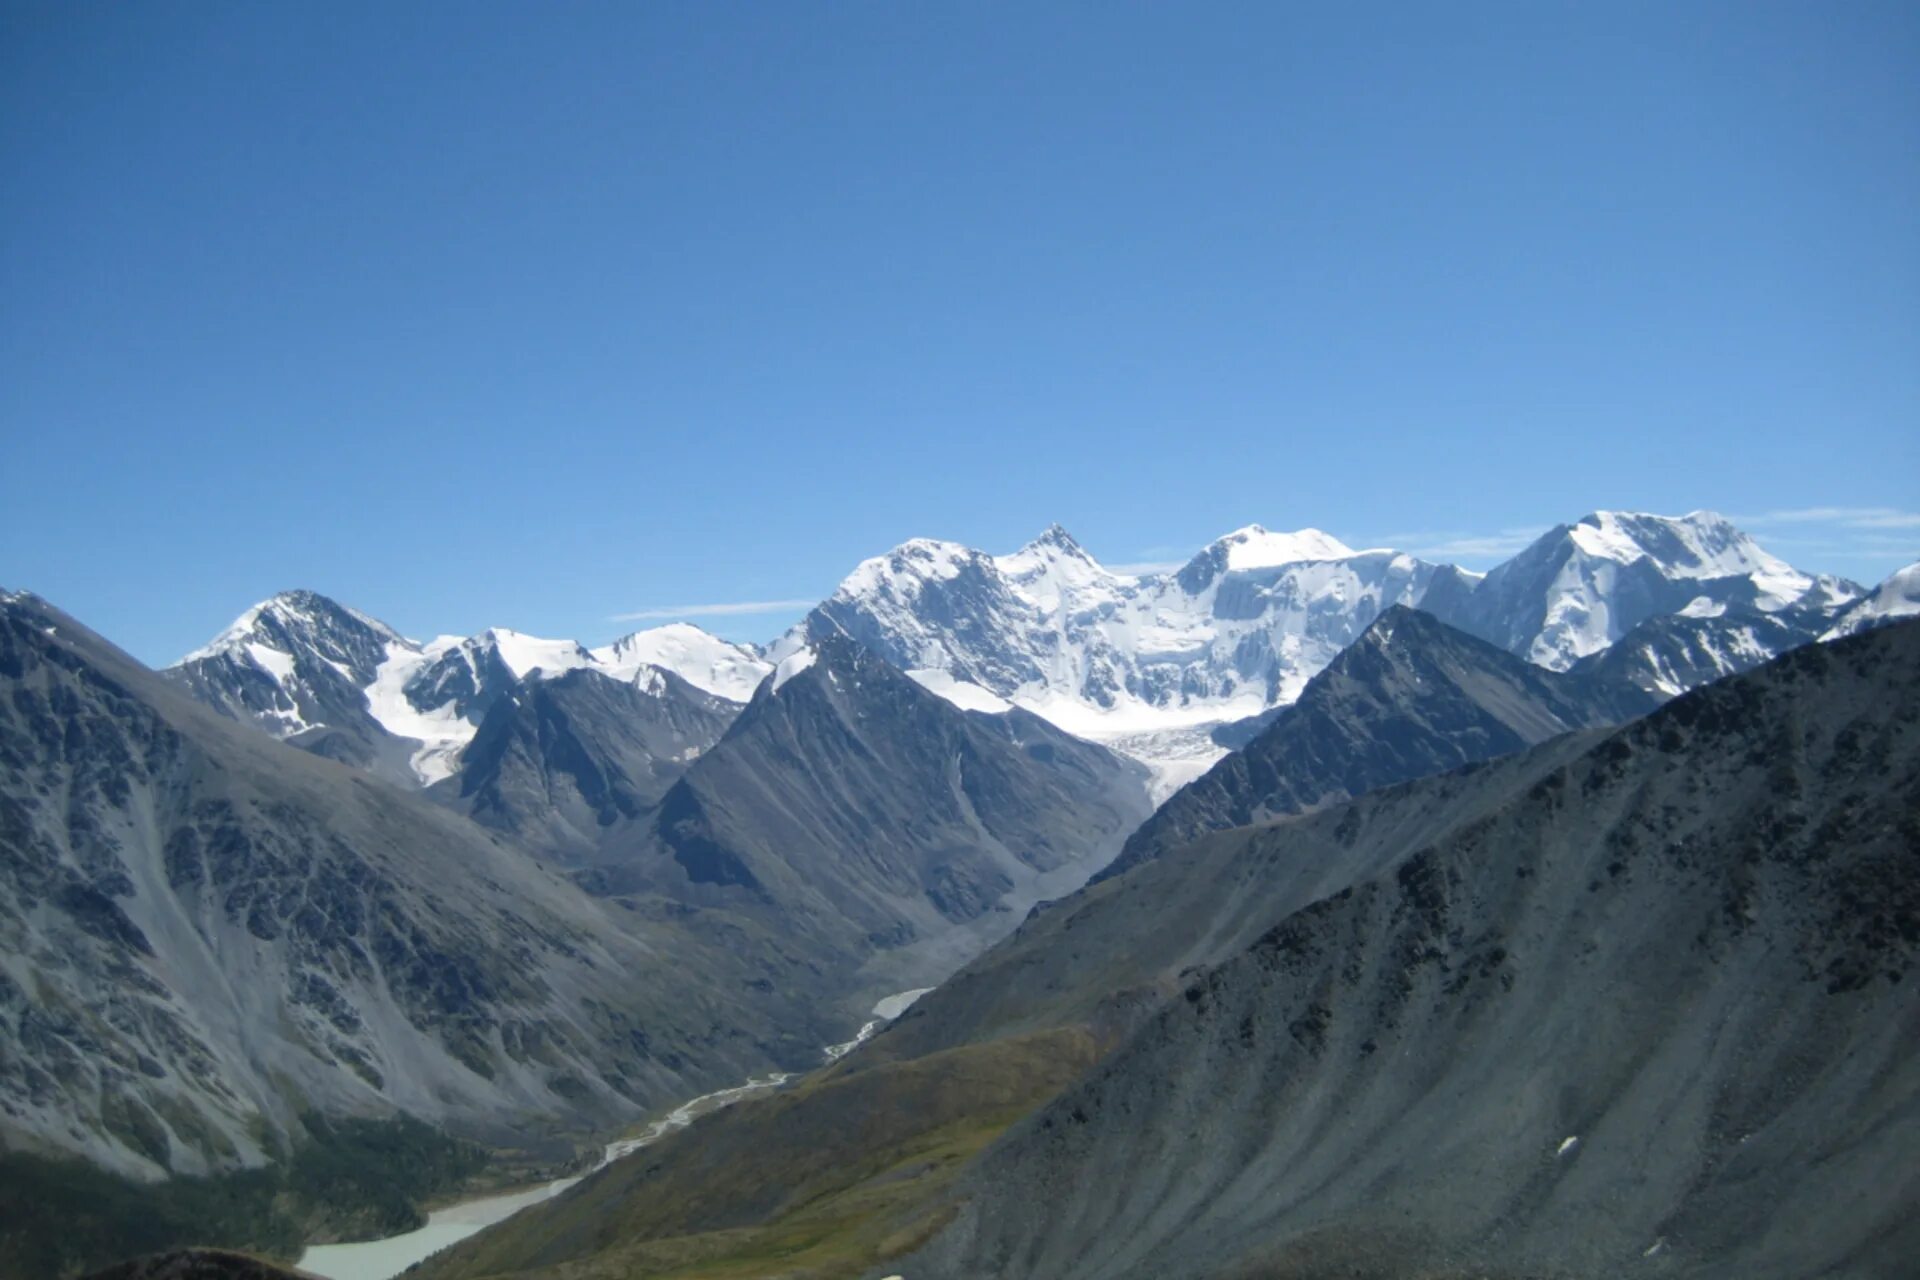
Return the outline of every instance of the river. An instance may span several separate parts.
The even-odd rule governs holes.
[[[558,1195],[583,1179],[577,1174],[515,1191],[468,1200],[430,1212],[426,1225],[405,1233],[373,1241],[309,1246],[297,1264],[303,1270],[330,1280],[388,1280],[418,1261],[530,1206]],[[775,1073],[689,1100],[638,1135],[608,1143],[595,1170],[689,1124],[698,1117],[746,1097],[782,1086],[792,1073]],[[854,1039],[822,1050],[826,1062],[837,1061],[910,1006],[927,988],[898,993],[881,999]]]

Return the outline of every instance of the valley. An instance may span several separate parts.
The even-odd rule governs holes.
[[[158,1238],[273,1247],[338,1280],[373,1280],[432,1255],[431,1275],[646,1274],[841,1274],[912,1254],[916,1275],[1050,1257],[1036,1274],[1069,1274],[1063,1246],[980,1234],[979,1190],[1043,1169],[1058,1101],[1137,1057],[1209,974],[1269,973],[1249,956],[1336,904],[1405,879],[1448,841],[1484,842],[1516,804],[1652,732],[1656,756],[1696,781],[1661,816],[1742,804],[1664,728],[1712,706],[1760,717],[1784,668],[1832,685],[1823,715],[1864,716],[1831,740],[1871,742],[1801,767],[1808,805],[1828,804],[1860,766],[1906,748],[1815,652],[1877,653],[1887,707],[1898,705],[1912,597],[1900,575],[1873,590],[1792,570],[1723,519],[1598,513],[1554,530],[1488,575],[1250,525],[1159,576],[1110,573],[1058,526],[1007,557],[920,539],[863,564],[796,626],[763,647],[723,641],[677,624],[594,647],[502,629],[417,643],[356,609],[301,590],[264,601],[179,666],[154,674],[45,601],[20,592],[0,600],[9,877],[4,1136],[10,1150],[81,1162],[126,1187],[279,1176],[339,1123],[404,1121],[485,1156],[493,1169],[382,1189],[374,1220],[312,1203],[267,1235],[235,1231],[198,1206]],[[1097,1272],[1167,1274],[1194,1244],[1143,1236]],[[6,1216],[25,1223],[57,1203],[64,1174],[35,1174]],[[1388,952],[1448,956],[1468,942],[1450,925],[1424,942],[1390,932]],[[1222,1227],[1268,1243],[1294,1230],[1284,1218]],[[1617,846],[1640,816],[1609,811],[1591,824]],[[1392,1000],[1431,999],[1413,964]],[[1365,1036],[1357,1061],[1372,1062],[1397,1021]],[[1777,822],[1844,830],[1815,808]],[[1220,1094],[1249,1099],[1268,1087],[1230,1076]],[[1509,922],[1481,951],[1518,955]],[[1169,1146],[1116,1167],[1171,1167]],[[1507,851],[1524,881],[1546,854]],[[1733,839],[1710,817],[1703,858]]]

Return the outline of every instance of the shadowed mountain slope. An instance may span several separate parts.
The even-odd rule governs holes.
[[[513,1141],[606,1126],[768,1066],[809,1062],[834,1028],[813,1022],[799,995],[749,988],[743,962],[677,925],[638,926],[465,819],[356,771],[281,744],[199,705],[70,618],[29,595],[5,595],[0,608],[0,951],[0,1130],[11,1147],[73,1153],[134,1176],[227,1169],[277,1158],[300,1138],[304,1113],[420,1116],[486,1140]]]
[[[784,664],[727,732],[669,791],[629,844],[608,843],[600,864],[579,878],[598,892],[625,898],[667,900],[699,913],[722,912],[765,928],[797,965],[838,976],[867,961],[870,974],[853,985],[880,993],[937,980],[1013,926],[1034,900],[1076,889],[1146,814],[1146,768],[1064,733],[1025,711],[993,715],[960,711],[845,637],[828,637]]]
[[[646,667],[631,680],[618,680],[594,670],[578,669],[553,679],[530,681],[492,706],[459,758],[459,770],[428,793],[486,826],[509,832],[547,856],[578,859],[591,854],[615,825],[650,811],[696,759],[718,741],[740,710],[740,705],[707,693],[666,670]]]
[[[1220,960],[1188,977],[1119,1051],[991,1149],[953,1193],[955,1218],[920,1254],[889,1265],[914,1279],[1384,1275],[1789,1277],[1900,1275],[1920,1247],[1920,1181],[1910,1157],[1920,1140],[1920,796],[1920,625],[1799,649],[1761,669],[1696,691],[1612,734],[1569,737],[1491,765],[1409,785],[1314,815],[1211,837],[1084,895],[1084,905],[1036,920],[1037,958],[1133,952],[1132,972],[1167,974],[1184,953],[1142,935],[1172,882],[1205,874],[1215,895],[1212,911],[1185,917],[1186,955]],[[955,1009],[930,996],[874,1047]]]
[[[1346,800],[1372,790],[1504,755],[1573,730],[1619,723],[1653,709],[1659,700],[1626,683],[1564,675],[1524,661],[1484,641],[1448,627],[1428,613],[1395,605],[1308,683],[1297,702],[1274,713],[1258,736],[1165,802],[1132,836],[1101,878],[1110,878],[1203,834]]]

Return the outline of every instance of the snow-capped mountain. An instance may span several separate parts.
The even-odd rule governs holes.
[[[941,695],[972,710],[1026,707],[1068,730],[1160,764],[1169,788],[1197,773],[1220,754],[1208,729],[1292,700],[1303,684],[1391,604],[1417,602],[1439,567],[1390,550],[1355,551],[1317,529],[1282,535],[1251,525],[1211,543],[1175,574],[1135,576],[1110,571],[1056,525],[1012,555],[995,557],[954,543],[917,539],[861,564],[771,654],[778,657],[817,635],[848,634]]]
[[[1823,640],[1837,639],[1908,617],[1920,615],[1920,561],[1895,572],[1845,612],[1830,630],[1822,636]]]
[[[1057,524],[1013,554],[997,556],[945,540],[915,539],[859,564],[800,625],[762,652],[680,623],[639,632],[597,649],[502,629],[417,644],[372,619],[309,592],[290,592],[253,608],[215,641],[167,673],[228,714],[256,721],[287,740],[418,785],[449,777],[486,712],[508,691],[579,669],[633,682],[658,667],[711,694],[743,704],[779,662],[825,636],[847,635],[958,707],[995,713],[1022,706],[1072,733],[1153,763],[1161,796],[1194,778],[1223,753],[1216,729],[1291,704],[1308,681],[1393,605],[1419,606],[1451,625],[1552,670],[1601,665],[1663,697],[1741,671],[1828,632],[1865,591],[1849,580],[1805,574],[1766,552],[1723,517],[1704,511],[1678,517],[1599,511],[1552,530],[1485,576],[1388,549],[1357,550],[1314,528],[1278,533],[1253,524],[1217,539],[1172,573],[1133,576],[1105,568]],[[1882,597],[1894,615],[1911,604],[1911,590],[1891,582]]]
[[[391,674],[393,653],[419,650],[387,625],[315,592],[287,591],[251,607],[205,646],[162,673],[200,700],[234,719],[256,723],[275,736],[316,753],[364,767],[395,780],[410,780],[409,752],[385,723],[368,692]]]
[[[1254,524],[1221,537],[1173,573],[1135,577],[1105,569],[1057,525],[1014,554],[996,557],[958,544],[918,538],[857,566],[833,594],[769,652],[775,658],[822,634],[846,633],[955,703],[978,711],[1023,706],[1069,730],[1157,764],[1163,793],[1196,775],[1222,753],[1212,734],[1218,726],[1290,704],[1309,680],[1394,604],[1414,605],[1536,664],[1562,672],[1630,635],[1640,650],[1616,672],[1663,696],[1748,668],[1820,635],[1863,590],[1845,579],[1807,575],[1769,554],[1723,517],[1702,511],[1679,517],[1600,511],[1552,531],[1485,576],[1387,549],[1356,550],[1318,529],[1279,534]]]
[[[202,701],[237,719],[252,721],[293,745],[361,766],[406,785],[428,786],[459,771],[461,755],[493,704],[526,684],[585,668],[660,697],[666,689],[656,672],[666,670],[708,693],[742,704],[771,665],[750,647],[731,644],[683,623],[635,633],[593,652],[572,640],[546,639],[496,627],[473,637],[442,636],[423,644],[409,639],[385,624],[311,591],[290,591],[253,606],[209,644],[162,672]]]
[[[1648,619],[1690,610],[1702,616],[1726,607],[1775,615],[1788,610],[1829,615],[1861,596],[1860,585],[1836,577],[1807,575],[1762,550],[1751,537],[1716,513],[1701,511],[1678,517],[1599,511],[1547,532],[1512,559],[1490,571],[1472,592],[1427,604],[1442,619],[1543,666],[1562,671],[1617,642]]]
[[[667,670],[708,693],[735,702],[746,703],[772,667],[754,647],[727,642],[691,624],[673,623],[631,634],[609,645],[592,651],[591,656],[601,669],[618,679],[631,680],[643,667],[652,666]]]

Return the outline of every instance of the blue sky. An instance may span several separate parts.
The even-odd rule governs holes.
[[[1057,519],[1111,563],[1174,558],[1254,520],[1489,565],[1534,530],[1598,507],[1729,511],[1799,566],[1877,579],[1920,551],[1920,8],[1908,3],[1511,5],[226,4],[208,2],[0,7],[0,583],[36,589],[150,661],[169,661],[276,588],[313,586],[421,635],[498,625],[598,641],[630,628],[616,614],[820,597],[858,560],[918,534],[1008,551]],[[731,636],[771,636],[797,609],[697,618]]]

